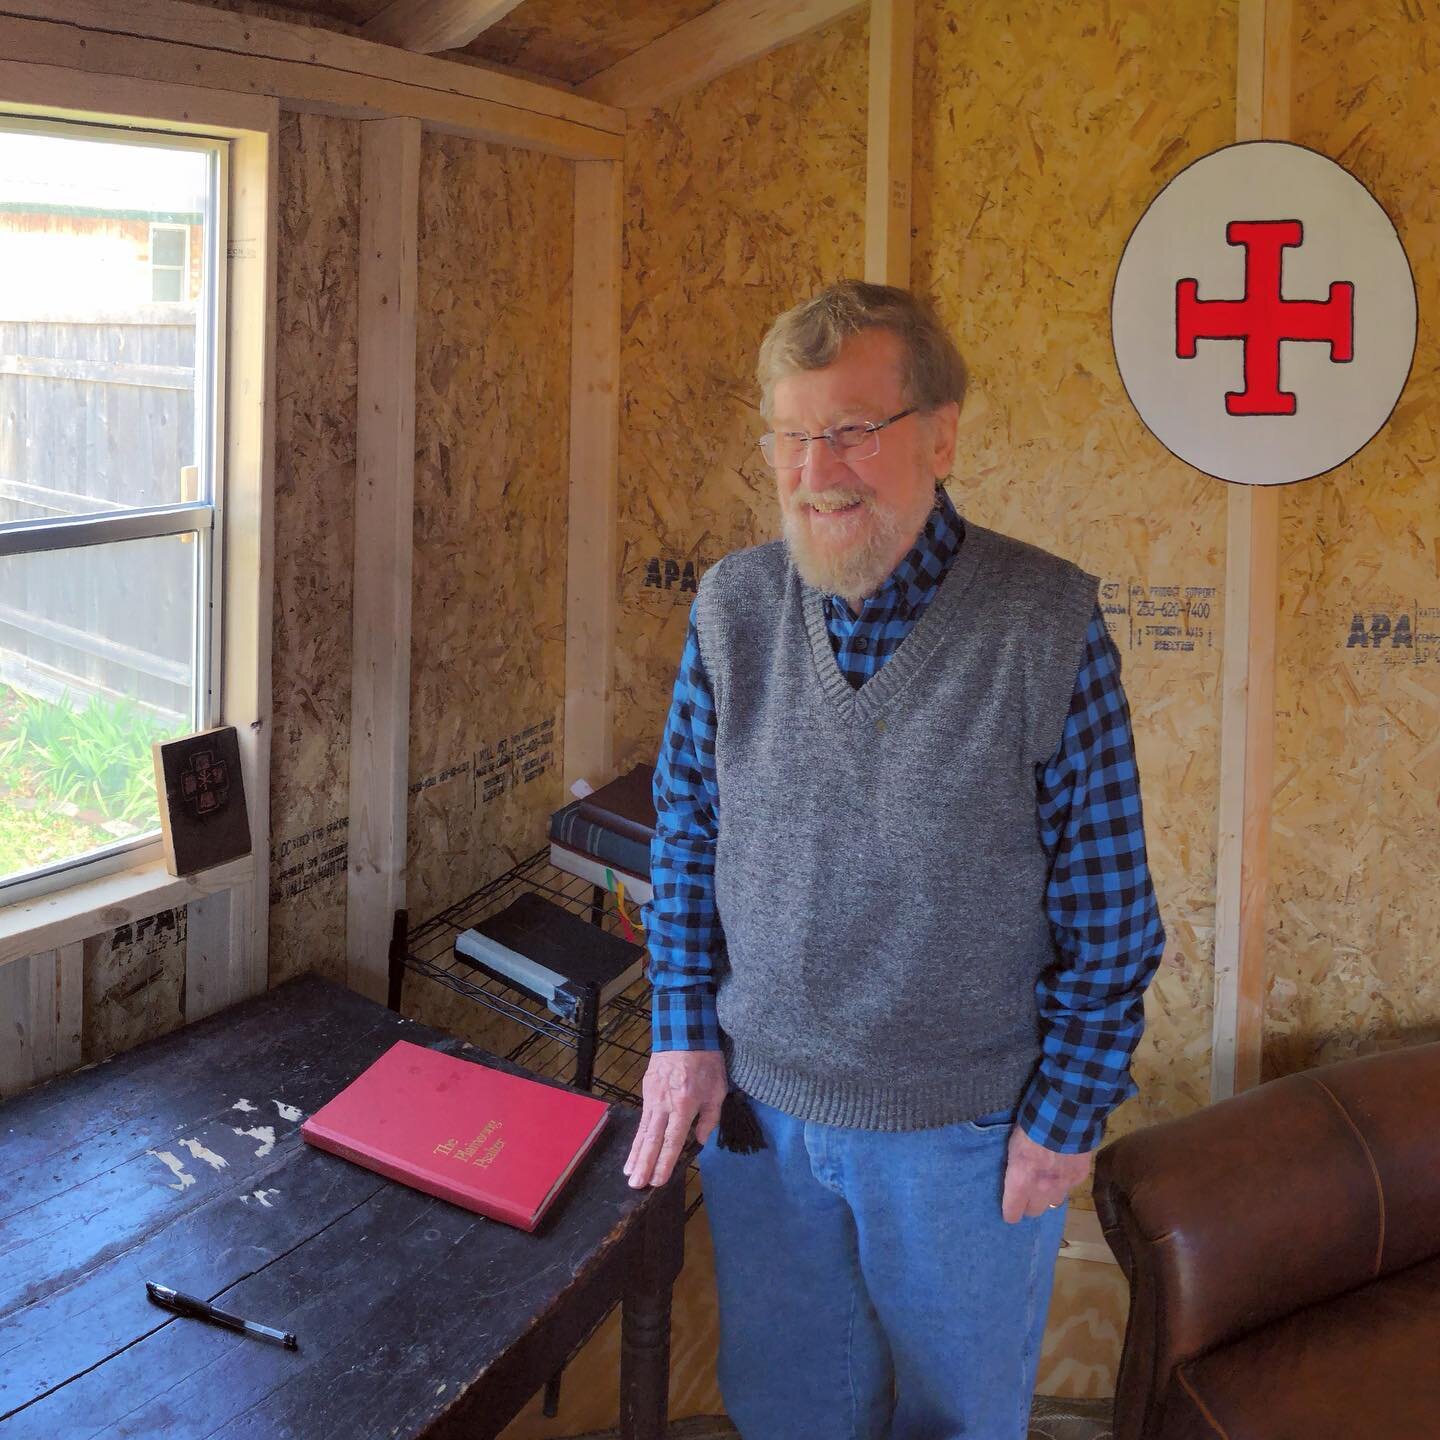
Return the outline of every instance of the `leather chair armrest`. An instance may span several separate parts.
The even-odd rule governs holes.
[[[1193,1115],[1126,1136],[1100,1152],[1094,1190],[1101,1226],[1131,1284],[1131,1314],[1117,1392],[1117,1440],[1134,1440],[1151,1427],[1175,1366],[1308,1304],[1325,1300],[1440,1250],[1440,1045],[1426,1045],[1285,1077]]]

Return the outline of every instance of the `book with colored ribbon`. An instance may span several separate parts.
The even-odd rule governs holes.
[[[609,866],[628,877],[649,880],[650,850],[657,823],[653,799],[654,767],[646,763],[632,767],[628,772],[554,812],[549,827],[550,840],[562,850],[596,862],[597,870],[587,877],[599,881],[599,870]],[[571,868],[562,860],[558,861],[562,868]],[[585,874],[583,867],[574,873]]]

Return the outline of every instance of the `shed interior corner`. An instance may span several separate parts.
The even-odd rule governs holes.
[[[385,999],[394,911],[420,925],[535,855],[576,780],[598,783],[655,755],[698,578],[721,556],[779,533],[773,478],[761,460],[754,352],[771,318],[828,281],[851,274],[909,284],[933,298],[971,369],[951,497],[975,521],[1058,552],[1098,576],[1134,719],[1155,881],[1169,937],[1134,1069],[1140,1093],[1117,1113],[1110,1136],[1191,1112],[1260,1080],[1440,1037],[1440,807],[1440,508],[1434,504],[1436,337],[1423,323],[1409,383],[1386,428],[1355,458],[1323,477],[1286,487],[1229,488],[1168,454],[1129,405],[1110,346],[1110,289],[1127,237],[1153,196],[1191,162],[1238,139],[1287,138],[1339,160],[1371,189],[1404,238],[1424,317],[1438,299],[1440,124],[1431,101],[1440,12],[1350,0],[975,0],[694,0],[443,4],[430,0],[308,0],[302,5],[85,0],[0,0],[0,116],[150,117],[183,130],[190,105],[241,95],[269,127],[268,204],[232,207],[230,306],[251,316],[271,454],[233,453],[259,479],[253,518],[237,524],[230,604],[267,632],[232,636],[231,657],[253,654],[254,861],[207,886],[101,876],[85,897],[27,896],[0,912],[0,1096],[111,1056],[309,970]],[[1129,1297],[1086,1198],[1071,1217],[1040,1368],[1040,1394],[1090,1399],[1113,1395]],[[671,1407],[678,1419],[719,1414],[709,1237],[697,1214],[675,1303]],[[532,1402],[508,1440],[597,1433],[616,1423],[619,1331],[612,1319],[568,1370],[557,1418]],[[504,1053],[524,1038],[514,1022],[408,970],[401,1013]]]

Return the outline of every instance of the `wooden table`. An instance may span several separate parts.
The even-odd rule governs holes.
[[[0,1437],[161,1436],[235,1440],[495,1436],[619,1300],[623,1300],[622,1435],[655,1440],[665,1432],[670,1293],[683,1248],[683,1182],[655,1191],[631,1192],[619,1171],[638,1118],[622,1109],[535,1236],[486,1220],[303,1144],[298,1124],[400,1037],[477,1059],[481,1052],[327,982],[305,977],[111,1060],[0,1104]],[[208,1298],[229,1311],[297,1334],[297,1352],[164,1312],[146,1299],[146,1279]]]

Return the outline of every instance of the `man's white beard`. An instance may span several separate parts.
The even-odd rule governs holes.
[[[846,550],[833,550],[812,544],[803,516],[808,507],[805,498],[808,492],[798,491],[782,503],[783,534],[792,559],[803,581],[817,590],[855,601],[877,592],[919,534],[934,503],[934,492],[920,487],[911,513],[881,505],[870,490],[826,490],[823,498],[837,507],[859,500],[872,520],[867,533]]]

